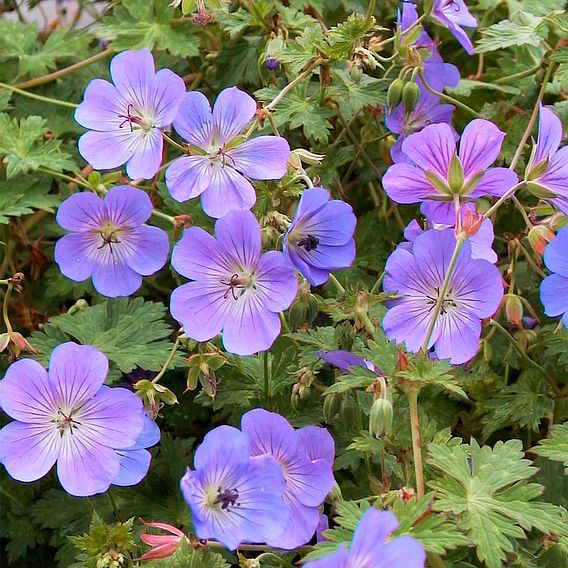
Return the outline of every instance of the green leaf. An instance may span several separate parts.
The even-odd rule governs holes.
[[[37,358],[42,364],[47,365],[52,350],[61,342],[71,340],[84,344],[93,345],[105,353],[113,364],[111,371],[111,378],[116,378],[121,373],[129,373],[136,367],[152,371],[159,370],[170,351],[173,345],[168,338],[173,332],[164,320],[166,309],[162,303],[147,302],[140,298],[121,298],[108,300],[102,303],[49,319],[42,331],[37,331],[32,334],[31,341],[42,353]],[[180,362],[179,355],[175,362]]]
[[[326,46],[323,32],[319,25],[312,25],[304,29],[304,32],[293,41],[289,42],[279,53],[274,54],[281,63],[286,63],[293,74],[299,73],[309,62],[315,59],[320,51],[324,51]]]
[[[457,383],[457,379],[450,373],[452,367],[447,360],[431,360],[427,355],[421,354],[409,358],[409,363],[405,370],[401,371],[399,375],[409,381],[421,386],[433,385],[458,395],[464,398],[468,398],[465,392]]]
[[[78,54],[85,50],[92,38],[89,34],[65,28],[51,32],[44,43],[39,41],[39,30],[35,24],[25,24],[2,19],[0,23],[0,60],[16,59],[18,63],[19,76],[26,75],[37,76],[42,75],[56,68],[62,59],[76,58]]]
[[[336,70],[333,75],[338,80],[333,82],[328,93],[337,99],[343,118],[350,119],[359,111],[368,105],[373,106],[386,104],[386,90],[389,84],[381,79],[374,78],[364,74],[358,82],[354,81],[347,70]]]
[[[346,21],[340,23],[329,30],[328,36],[328,40],[330,47],[328,52],[329,56],[338,59],[349,59],[355,46],[373,27],[373,22],[368,20],[364,16],[356,14],[351,14]]]
[[[539,455],[555,461],[558,461],[563,463],[565,467],[565,472],[568,476],[568,424],[563,424],[561,425],[553,425],[550,430],[549,437],[546,438],[539,441],[538,445],[534,447],[531,451]]]
[[[103,20],[97,31],[98,36],[110,40],[115,51],[144,48],[168,50],[174,55],[182,57],[192,57],[198,55],[198,37],[195,33],[196,27],[187,19],[180,23],[172,22],[173,13],[167,0],[157,0],[151,3],[144,0],[123,0],[119,6],[115,6],[113,12]]]
[[[519,21],[503,20],[489,27],[482,31],[482,38],[477,42],[476,53],[485,53],[513,46],[530,45],[536,47],[540,47],[547,32],[544,18],[535,16],[529,13],[523,12],[519,12],[515,19]]]
[[[464,444],[450,446],[434,444],[430,445],[429,463],[444,474],[442,479],[429,483],[437,492],[433,509],[456,515],[458,524],[475,544],[478,558],[490,568],[499,568],[513,549],[512,538],[525,538],[525,532],[535,528],[543,532],[562,535],[568,530],[562,521],[559,507],[533,500],[543,492],[543,485],[527,482],[537,471],[524,456],[520,440],[499,441],[493,448],[479,446],[474,439],[470,445]]]
[[[60,149],[61,141],[57,140],[43,140],[44,133],[48,130],[45,119],[39,116],[30,116],[19,121],[15,119],[11,120],[7,114],[0,112],[0,156],[7,162],[6,175],[8,179],[18,174],[24,174],[42,167],[47,167],[54,171],[71,170],[75,168],[75,161],[71,156]]]
[[[451,95],[463,97],[469,97],[474,90],[491,90],[513,95],[517,95],[521,92],[519,88],[511,86],[489,83],[490,82],[477,81],[466,79],[461,79],[457,86],[453,88],[446,88]]]
[[[566,90],[568,89],[568,48],[564,47],[559,50],[552,53],[549,59],[559,64],[555,72],[555,78],[559,80],[562,88]]]
[[[21,176],[6,182],[0,182],[0,224],[8,224],[11,218],[33,213],[37,209],[53,212],[60,200],[58,196],[50,193],[50,184],[48,178],[40,177]]]

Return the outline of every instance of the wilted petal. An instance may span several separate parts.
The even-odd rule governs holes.
[[[249,140],[230,150],[227,153],[228,158],[234,168],[246,176],[253,179],[260,180],[274,180],[282,178],[287,173],[287,165],[290,154],[290,149],[288,143],[284,138],[277,136],[261,136]]]

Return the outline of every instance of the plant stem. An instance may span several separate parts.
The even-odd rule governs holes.
[[[455,105],[468,113],[476,118],[481,118],[480,114],[464,103],[442,92],[438,91],[430,86],[427,82],[424,76],[423,70],[421,68],[418,73],[421,79],[423,84],[428,91],[446,101],[450,103]]]
[[[267,410],[270,410],[271,402],[272,394],[271,396],[270,381],[269,356],[269,351],[265,351],[263,355],[264,382],[264,386],[265,404]]]
[[[177,149],[182,152],[183,152],[184,155],[187,155],[187,148],[178,143],[171,138],[164,132],[162,132],[163,136],[167,143],[168,143],[173,147]]]
[[[59,70],[30,80],[19,83],[14,86],[20,89],[25,89],[30,88],[50,82],[98,61],[104,59],[112,54],[112,49],[107,49],[81,61]]]
[[[119,509],[113,495],[112,496],[112,491],[109,487],[109,489],[107,492],[107,494],[111,503],[113,509],[114,515],[117,521],[120,522],[120,516]]]
[[[345,293],[345,289],[337,279],[332,273],[330,273],[329,278],[330,283],[332,283],[336,289],[339,295],[343,295]]]
[[[451,258],[442,284],[432,313],[432,317],[430,321],[422,348],[425,352],[428,350],[433,331],[442,307],[450,281],[452,277],[458,258],[466,239],[461,234],[457,237],[454,250]]]
[[[25,97],[37,100],[48,103],[66,107],[71,108],[75,108],[79,105],[73,103],[39,95],[25,91],[13,86],[0,82],[0,88],[8,90]]]
[[[373,286],[370,292],[371,294],[375,294],[378,293],[383,281],[385,275],[385,271],[383,271]]]
[[[488,218],[495,213],[495,212],[504,202],[512,197],[516,192],[519,189],[523,186],[525,182],[523,181],[517,184],[511,188],[503,195],[485,212],[483,216],[483,220]]]
[[[177,223],[176,219],[172,216],[164,213],[158,210],[154,209],[152,213],[153,216],[166,220],[170,222],[176,227]]]
[[[158,383],[162,376],[164,375],[172,361],[180,345],[180,338],[179,333],[175,342],[164,364],[159,372],[156,376],[152,381],[152,385]]]
[[[92,189],[89,184],[73,177],[59,172],[54,171],[50,169],[42,167],[38,167],[37,171],[58,179],[81,186],[88,189]]]
[[[511,83],[516,81],[533,75],[537,73],[541,68],[540,63],[539,65],[520,72],[493,80],[493,84],[502,84]]]
[[[419,416],[418,407],[418,390],[415,388],[411,388],[407,393],[409,405],[411,424],[412,444],[416,482],[416,486],[417,498],[420,499],[424,496],[425,490],[423,470],[422,454],[420,434]]]
[[[375,9],[376,0],[369,0],[366,16],[366,23],[369,24],[372,22],[374,9]]]
[[[291,330],[285,317],[284,313],[280,312],[279,315],[281,323],[282,328],[286,334],[290,336],[291,341],[293,342],[295,346],[300,347],[299,343],[293,335]]]
[[[13,283],[8,283],[7,289],[4,297],[2,311],[3,320],[6,327],[7,332],[12,335],[13,329],[9,320],[8,311],[8,306],[10,297],[13,289]]]
[[[551,75],[555,62],[550,62],[545,73],[537,99],[535,103],[531,117],[520,141],[510,166],[509,166],[513,171],[516,167],[524,149],[524,146],[530,135],[538,116],[540,104],[544,96],[545,90]]]
[[[267,105],[265,107],[266,110],[270,110],[274,108],[286,95],[286,94],[298,84],[311,73],[311,71],[326,61],[326,60],[318,57],[315,61],[308,65],[308,67],[293,80],[285,86],[275,98]]]

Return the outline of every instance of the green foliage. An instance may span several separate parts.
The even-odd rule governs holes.
[[[529,13],[519,12],[515,20],[503,20],[483,30],[482,37],[477,44],[476,51],[480,53],[492,52],[497,50],[514,46],[527,45],[538,47],[542,44],[547,32],[544,18],[535,16]]]
[[[556,461],[562,462],[566,468],[565,472],[568,476],[568,424],[552,425],[549,437],[542,439],[536,447],[531,450],[541,456]]]
[[[513,549],[512,538],[525,538],[525,532],[534,528],[546,533],[565,535],[567,530],[558,508],[553,505],[534,500],[543,492],[543,485],[526,481],[538,471],[523,455],[521,441],[511,440],[504,443],[500,441],[492,448],[485,446],[481,447],[472,439],[471,444],[447,445],[432,444],[429,449],[429,463],[443,473],[443,478],[430,484],[437,492],[433,510],[454,514],[460,527],[475,544],[478,558],[490,568],[499,568]]]
[[[37,209],[53,212],[60,200],[57,195],[50,194],[50,183],[48,179],[43,177],[20,177],[9,180],[0,182],[0,224],[5,224],[9,223],[11,218],[18,217],[32,213]]]
[[[0,113],[0,156],[7,162],[6,175],[8,180],[18,174],[24,174],[42,167],[47,167],[53,171],[72,170],[75,166],[75,160],[69,155],[61,150],[61,140],[43,140],[44,135],[47,131],[47,121],[39,116],[30,116],[19,121],[12,119],[5,113]]]

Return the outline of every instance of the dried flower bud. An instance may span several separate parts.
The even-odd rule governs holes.
[[[505,312],[507,321],[518,327],[523,327],[521,322],[523,315],[523,305],[521,299],[517,295],[513,294],[505,294]]]
[[[536,225],[529,230],[528,237],[529,242],[534,252],[540,257],[544,254],[544,250],[547,244],[551,242],[555,237],[555,233],[546,225]]]

